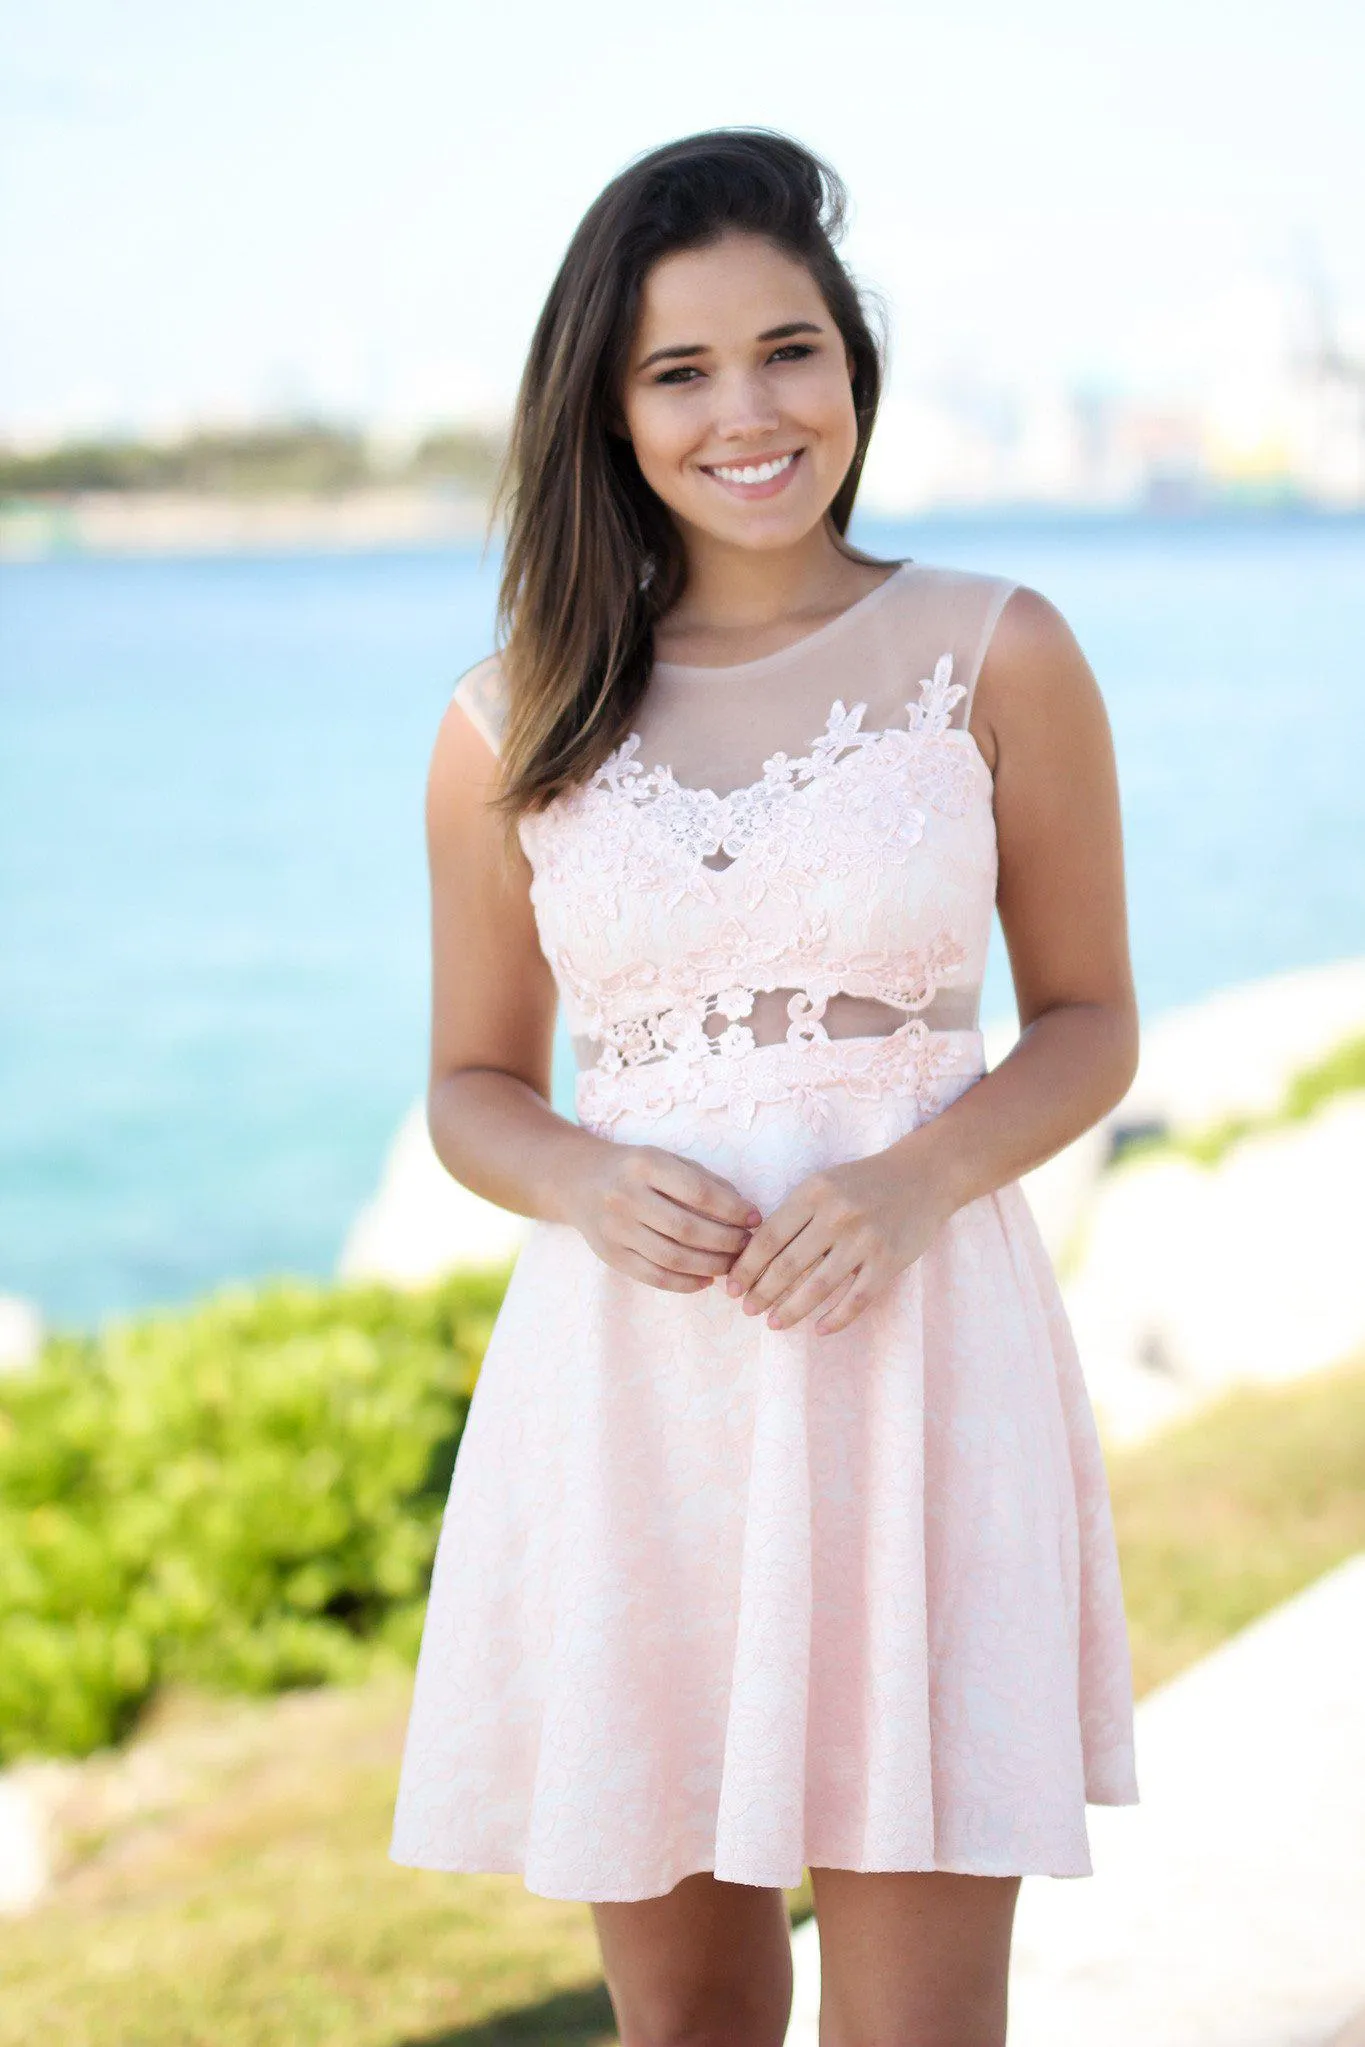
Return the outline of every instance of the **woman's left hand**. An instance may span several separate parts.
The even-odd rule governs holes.
[[[724,1283],[730,1295],[744,1294],[744,1313],[768,1312],[769,1327],[786,1329],[818,1309],[817,1334],[846,1328],[888,1282],[921,1256],[954,1206],[927,1159],[908,1148],[904,1138],[891,1148],[854,1161],[825,1168],[802,1180],[754,1230],[747,1245],[737,1255]]]

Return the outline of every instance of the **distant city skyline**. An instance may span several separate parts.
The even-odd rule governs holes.
[[[1172,409],[1200,419],[1203,442],[1253,471],[1302,433],[1294,366],[1320,346],[1324,318],[1340,350],[1365,358],[1365,153],[1357,111],[1365,43],[1361,10],[1330,0],[1230,14],[1214,0],[1155,0],[1138,20],[1104,21],[1071,0],[1040,0],[1025,19],[998,3],[933,10],[856,0],[833,12],[807,1],[696,0],[685,13],[651,18],[617,0],[589,0],[571,13],[540,4],[486,15],[435,0],[395,0],[382,12],[350,0],[246,0],[227,18],[140,0],[117,10],[82,0],[0,9],[7,55],[0,83],[0,438],[27,444],[81,432],[169,432],[194,422],[310,412],[398,435],[444,419],[493,422],[507,414],[534,318],[574,225],[601,185],[640,150],[707,125],[780,127],[824,153],[849,184],[848,263],[887,303],[892,342],[881,464],[954,462],[953,435],[998,448],[1034,442],[1033,468],[1055,464],[1062,415]]]

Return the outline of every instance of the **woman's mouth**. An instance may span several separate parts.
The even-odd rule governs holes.
[[[765,499],[776,495],[787,487],[803,449],[799,449],[759,461],[703,466],[704,472],[733,496],[746,500]]]

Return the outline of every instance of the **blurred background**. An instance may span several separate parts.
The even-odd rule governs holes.
[[[1343,0],[1242,7],[1162,0],[1118,18],[1063,0],[1030,7],[694,0],[686,9],[245,0],[226,14],[144,0],[0,0],[0,1361],[0,1521],[22,1561],[0,1585],[0,1889],[24,1994],[0,2040],[494,2040],[611,2038],[582,1914],[470,1878],[466,1932],[452,1934],[436,1884],[374,1865],[431,1540],[473,1375],[520,1225],[444,1181],[421,1129],[429,994],[422,791],[435,728],[458,675],[491,648],[498,537],[484,547],[487,496],[534,318],[583,208],[634,153],[715,124],[774,126],[822,151],[850,188],[846,260],[890,314],[890,376],[852,536],[866,549],[1002,573],[1043,590],[1069,616],[1105,692],[1119,760],[1144,1070],[1115,1116],[1026,1183],[1060,1271],[1113,1468],[1141,1686],[1163,1683],[1365,1545],[1365,1299],[1357,1243],[1365,1120],[1365,174],[1363,17]],[[259,1791],[257,1890],[226,1932],[193,1934],[188,1898],[222,1894],[222,1870],[184,1813],[246,1811]],[[316,1911],[285,1962],[261,1958],[300,1841],[319,1897],[379,1886],[372,1940]],[[1302,2038],[1326,2040],[1356,1991],[1288,1941]],[[406,1447],[336,1392],[386,1380],[399,1356],[425,1420]],[[322,1720],[221,1720],[175,1699],[282,1691],[290,1713],[324,1680]],[[998,928],[982,1016],[997,1059],[1018,1030]],[[281,1754],[329,1756],[320,1792],[259,1792]],[[156,1880],[110,1850],[163,1814]],[[234,1451],[194,1400],[206,1384],[251,1422]],[[154,1967],[166,2030],[108,1986]],[[60,1911],[88,1913],[89,1956],[73,1965]],[[100,1943],[134,1896],[144,1942]],[[572,1060],[560,1035],[554,1106],[572,1114]],[[386,1474],[375,1500],[348,1489],[357,1459]]]

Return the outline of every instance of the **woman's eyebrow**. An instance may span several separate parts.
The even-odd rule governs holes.
[[[637,366],[641,372],[659,361],[692,356],[706,352],[708,344],[699,343],[665,347],[654,351]],[[801,333],[821,334],[824,330],[819,324],[809,321],[794,321],[766,330],[755,338],[761,342],[785,339]]]

